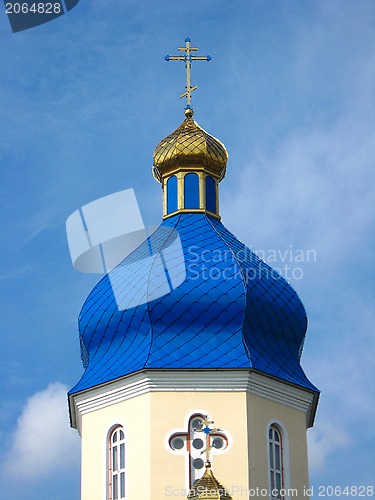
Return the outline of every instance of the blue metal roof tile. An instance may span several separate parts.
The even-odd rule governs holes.
[[[145,368],[154,369],[253,368],[292,383],[316,390],[306,377],[299,363],[299,359],[307,326],[305,310],[294,289],[280,276],[236,238],[217,220],[202,214],[178,214],[166,220],[147,242],[143,243],[95,286],[83,305],[79,319],[82,359],[86,370],[71,394]],[[184,281],[175,288],[166,290],[164,268],[158,255],[159,250],[166,251],[169,273],[175,281],[184,276]],[[167,227],[178,232],[184,256],[184,270],[177,249],[169,245]],[[142,260],[147,258],[151,261],[146,266]],[[154,253],[150,260],[150,245]],[[119,295],[121,300],[118,308]]]

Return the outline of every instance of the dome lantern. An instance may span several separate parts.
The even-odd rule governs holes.
[[[185,119],[178,128],[159,143],[154,152],[153,175],[162,184],[163,192],[163,219],[167,218],[179,212],[203,212],[219,219],[218,184],[224,178],[228,159],[228,154],[224,145],[217,139],[208,133],[197,124],[193,118],[194,113],[191,103],[191,94],[198,86],[191,86],[190,78],[191,62],[197,60],[211,61],[211,56],[194,56],[190,53],[199,49],[190,47],[190,39],[186,38],[186,47],[178,49],[186,54],[183,55],[165,57],[166,61],[175,60],[185,61],[186,70],[186,91],[180,95],[181,99],[186,96]]]
[[[154,152],[154,162],[153,173],[155,178],[162,184],[164,196],[164,208],[163,213],[164,219],[178,212],[206,212],[210,215],[219,218],[218,194],[218,184],[224,178],[228,156],[225,146],[220,141],[209,134],[196,123],[189,115],[177,129],[159,143]]]

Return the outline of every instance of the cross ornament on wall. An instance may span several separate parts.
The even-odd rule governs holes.
[[[210,463],[210,454],[212,447],[213,449],[213,444],[211,444],[211,435],[218,434],[216,433],[222,432],[222,429],[209,427],[215,422],[211,420],[210,421],[207,415],[206,415],[202,422],[201,428],[194,428],[194,432],[201,433],[205,433],[205,442],[206,448],[200,452],[205,455],[207,465]]]
[[[212,427],[213,422],[203,411],[190,414],[186,422],[187,426],[182,429],[174,431],[167,436],[168,448],[173,454],[185,456],[185,471],[186,489],[190,489],[194,484],[203,474],[206,466],[210,466],[212,457],[228,452],[229,437],[226,431]],[[203,454],[205,459],[201,459]]]

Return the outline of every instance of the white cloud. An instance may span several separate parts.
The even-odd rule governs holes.
[[[327,422],[320,421],[318,426],[315,428],[308,431],[308,448],[309,466],[312,473],[323,469],[330,455],[337,452],[337,450],[347,447],[351,444],[351,439],[348,433],[342,428]]]
[[[58,467],[59,473],[62,469],[79,466],[79,458],[80,440],[75,430],[69,428],[67,405],[66,386],[57,382],[48,385],[46,389],[36,393],[28,399],[17,422],[17,426],[12,436],[10,449],[2,466],[2,472],[8,477],[16,472],[17,478],[25,480],[36,479],[52,473]]]
[[[332,114],[329,120],[314,119],[310,125],[296,123],[294,130],[289,129],[262,155],[252,153],[237,167],[240,173],[232,183],[233,189],[222,189],[224,223],[244,241],[256,248],[286,250],[292,244],[294,248],[314,248],[317,252],[317,261],[307,267],[303,280],[293,283],[306,305],[309,319],[308,345],[302,363],[308,376],[322,391],[315,428],[309,431],[309,458],[312,472],[328,470],[340,452],[349,456],[363,440],[375,415],[374,394],[374,355],[375,351],[373,305],[374,298],[371,278],[375,208],[373,200],[375,146],[373,139],[375,127],[372,111],[374,102],[375,76],[372,51],[369,55],[363,51],[355,61],[356,72],[343,71],[337,74],[345,84],[337,114]],[[336,477],[345,476],[346,471],[338,471]]]

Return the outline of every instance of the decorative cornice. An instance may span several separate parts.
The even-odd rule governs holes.
[[[181,213],[202,213],[214,218],[218,220],[221,220],[221,216],[205,209],[178,209],[178,210],[168,214],[163,215],[162,219],[165,220]]]
[[[200,370],[199,372],[191,370],[144,370],[69,396],[69,402],[71,421],[71,425],[80,432],[82,415],[119,403],[150,392],[244,392],[258,396],[306,413],[306,423],[308,427],[312,427],[319,395],[310,390],[301,388],[273,378],[252,370]]]

